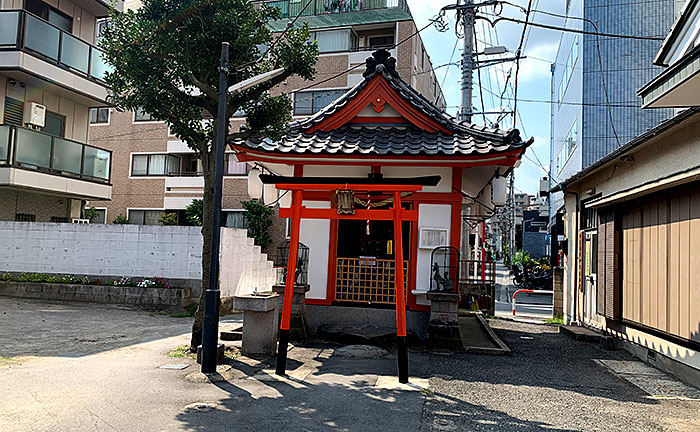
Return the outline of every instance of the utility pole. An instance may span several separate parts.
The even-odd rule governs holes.
[[[516,208],[514,198],[514,170],[510,175],[510,195],[509,199],[510,203],[509,207],[510,215],[510,222],[509,245],[509,261],[511,264],[515,253],[515,235],[516,231],[515,227],[516,223]]]
[[[461,120],[471,123],[472,119],[472,98],[473,76],[473,44],[474,22],[474,11],[473,0],[464,0],[464,6],[462,9],[462,14],[464,33],[462,60],[462,95]]]
[[[225,152],[225,138],[228,132],[226,113],[226,108],[228,81],[229,42],[223,42],[221,46],[221,53],[219,73],[217,133],[214,144],[215,158],[215,177],[211,240],[209,286],[205,293],[201,359],[201,373],[215,373],[217,361],[218,330],[220,294],[218,283],[219,279],[220,223],[223,181],[223,160]]]

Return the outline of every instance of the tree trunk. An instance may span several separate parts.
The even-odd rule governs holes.
[[[192,352],[196,352],[197,348],[202,342],[202,334],[205,298],[205,293],[209,286],[210,276],[210,255],[212,240],[212,228],[214,197],[215,163],[216,157],[215,150],[215,146],[212,145],[209,151],[201,152],[201,158],[203,169],[204,184],[203,197],[202,234],[203,235],[201,292],[198,306],[193,322],[190,349]],[[207,145],[205,144],[198,147],[206,149]]]

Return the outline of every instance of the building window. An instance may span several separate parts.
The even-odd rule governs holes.
[[[94,211],[96,212],[96,216],[90,221],[90,223],[97,224],[105,224],[106,222],[106,209],[96,209],[95,207]]]
[[[163,211],[161,210],[128,210],[128,219],[130,224],[145,225],[159,225],[158,219],[159,220]]]
[[[246,210],[235,210],[233,211],[223,211],[224,226],[231,228],[246,228],[246,216],[245,218]]]
[[[394,42],[394,35],[386,35],[384,36],[370,36],[368,39],[368,47],[373,48],[387,48],[393,46]]]
[[[42,130],[45,133],[58,137],[65,137],[65,126],[66,120],[65,116],[52,112],[46,111],[45,118],[45,124]]]
[[[568,84],[573,74],[574,69],[577,62],[579,46],[579,40],[578,36],[575,36],[573,43],[565,64],[560,84],[558,88],[558,100],[561,104],[561,102],[568,86]]]
[[[164,154],[140,154],[132,156],[131,176],[155,176],[176,175],[180,175],[181,158],[176,156]]]
[[[183,154],[180,156],[181,160],[181,168],[179,174],[182,176],[197,176],[202,175],[203,171],[201,160],[197,158],[195,154]]]
[[[557,165],[558,173],[560,173],[568,161],[570,157],[575,149],[577,144],[577,123],[575,120],[574,122],[562,144],[562,145],[557,156]]]
[[[349,51],[351,46],[351,33],[349,29],[345,29],[343,30],[339,30],[319,31],[313,33],[313,38],[317,41],[319,50],[320,53],[335,52]]]
[[[95,44],[99,44],[101,40],[108,25],[108,19],[98,19],[96,22]]]
[[[90,108],[89,119],[90,124],[108,124],[110,115],[110,108],[106,107],[102,107],[98,108]]]
[[[144,111],[143,109],[139,108],[134,113],[134,122],[143,122],[158,121],[152,115]]]
[[[309,115],[317,112],[324,108],[346,92],[343,90],[331,90],[329,91],[315,91],[311,92],[295,93],[294,98],[294,115]]]
[[[53,25],[69,33],[72,33],[73,27],[73,19],[69,16],[63,13],[43,2],[38,0],[25,0],[25,9],[29,12],[43,19]]]
[[[249,170],[248,169],[248,164],[245,162],[239,162],[235,154],[233,153],[225,153],[225,160],[224,175],[247,175]]]

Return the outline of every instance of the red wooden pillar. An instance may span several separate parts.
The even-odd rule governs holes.
[[[300,232],[300,225],[302,202],[302,190],[294,190],[292,200],[292,211],[291,230],[290,247],[288,261],[284,295],[282,310],[282,317],[280,326],[278,352],[277,352],[276,375],[286,375],[286,366],[292,303],[295,280],[296,268],[298,257],[298,248]]]
[[[482,222],[481,245],[481,275],[482,283],[486,282],[485,281],[485,273],[486,269],[485,262],[485,251],[486,227],[485,222],[486,221]]]
[[[394,224],[394,236],[395,272],[396,302],[397,336],[398,360],[398,377],[400,383],[408,383],[408,360],[406,338],[406,325],[405,292],[403,262],[402,225],[402,215],[401,196],[400,192],[394,192],[393,196]]]

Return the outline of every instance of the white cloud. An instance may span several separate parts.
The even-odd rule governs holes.
[[[519,83],[523,83],[544,78],[549,79],[551,74],[550,70],[550,66],[554,61],[558,46],[558,41],[556,42],[544,43],[533,46],[529,45],[526,49],[524,55],[526,58],[520,62]]]

